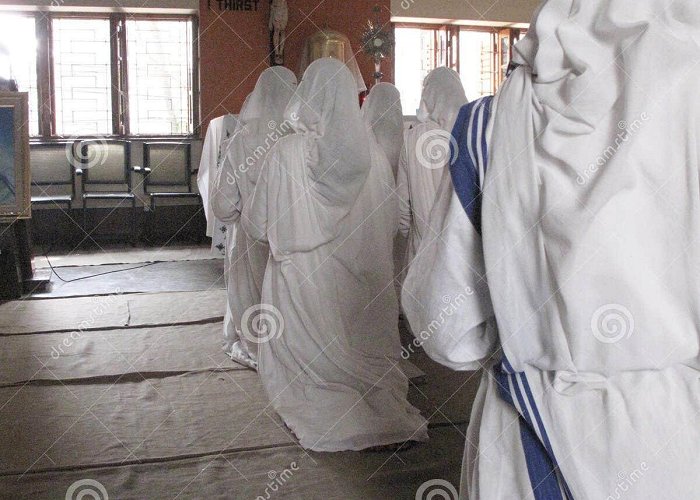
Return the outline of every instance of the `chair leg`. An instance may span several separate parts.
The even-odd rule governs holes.
[[[142,234],[142,239],[146,246],[150,247],[154,246],[151,235],[151,217],[150,210],[145,210],[145,205],[142,214],[142,223],[143,227]]]
[[[153,201],[151,198],[148,205],[149,209],[144,213],[144,219],[146,240],[149,246],[154,246],[152,230],[154,213],[153,212]]]
[[[86,238],[89,233],[88,231],[87,224],[87,206],[86,200],[83,200],[83,205],[81,210],[82,212],[82,229],[85,235],[87,235],[80,238],[82,239]]]
[[[137,234],[138,236],[137,227],[137,221],[136,200],[132,198],[131,226],[130,243],[132,247],[135,247],[137,242]]]
[[[157,205],[156,198],[152,198],[150,208],[150,226],[151,236],[154,240],[158,238],[157,225],[156,207]]]

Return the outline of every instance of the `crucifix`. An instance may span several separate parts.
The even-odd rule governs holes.
[[[286,37],[286,28],[288,21],[288,8],[286,0],[271,0],[270,16],[269,23],[269,30],[272,35],[271,39],[272,43],[272,65],[284,65],[284,49]]]

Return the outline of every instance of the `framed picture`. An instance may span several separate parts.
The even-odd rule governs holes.
[[[29,162],[28,115],[28,93],[1,91],[0,96],[0,221],[9,221],[31,217],[31,201],[30,186],[31,178]]]

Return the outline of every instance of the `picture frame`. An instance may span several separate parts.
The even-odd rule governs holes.
[[[10,222],[20,219],[26,219],[31,218],[31,176],[29,160],[28,109],[28,93],[22,92],[0,91],[0,222]]]

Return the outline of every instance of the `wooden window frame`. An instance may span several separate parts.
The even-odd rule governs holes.
[[[198,16],[181,14],[122,14],[124,24],[123,45],[123,62],[122,80],[123,111],[122,115],[125,125],[126,133],[123,137],[142,140],[156,139],[160,140],[175,139],[192,139],[200,137],[199,76],[199,51],[198,38],[199,27]],[[131,135],[129,130],[128,81],[128,51],[126,47],[127,38],[126,27],[126,20],[169,21],[189,21],[191,25],[191,59],[192,65],[190,79],[190,87],[191,91],[189,105],[191,110],[192,130],[187,134],[161,134]]]
[[[31,139],[44,142],[59,141],[66,138],[56,134],[56,117],[52,21],[56,19],[76,18],[89,19],[103,19],[109,21],[111,37],[110,46],[110,67],[112,83],[111,99],[112,119],[112,132],[105,138],[146,140],[151,139],[169,139],[190,140],[199,137],[200,131],[199,60],[199,46],[198,41],[199,21],[197,15],[173,14],[83,13],[38,11],[33,13],[21,12],[10,13],[35,18],[37,45],[37,102],[39,134]],[[191,61],[190,90],[189,103],[193,129],[187,134],[166,134],[131,135],[129,130],[128,53],[126,49],[126,20],[174,21],[173,20],[187,21],[191,22]]]
[[[444,31],[449,41],[446,50],[445,58],[448,66],[459,73],[460,45],[459,41],[460,31],[470,31],[491,34],[492,38],[493,49],[492,54],[492,76],[491,81],[492,93],[496,93],[502,82],[500,65],[501,53],[499,35],[508,32],[510,38],[508,60],[512,59],[512,52],[513,42],[523,30],[517,28],[490,26],[481,26],[450,24],[410,23],[395,23],[394,28],[409,28],[429,30],[434,31],[434,45],[436,49],[434,55],[434,64],[437,68],[439,61],[438,49],[439,37],[438,32]]]

